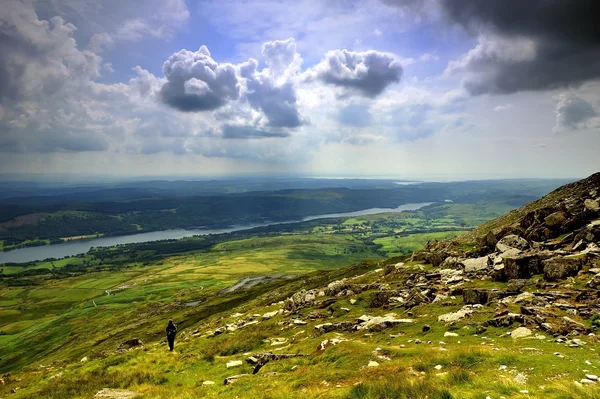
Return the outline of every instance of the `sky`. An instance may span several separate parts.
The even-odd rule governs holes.
[[[600,3],[594,0],[294,0],[1,0],[0,5],[0,174],[75,174],[83,176],[213,176],[270,175],[423,178],[583,177],[600,170]]]

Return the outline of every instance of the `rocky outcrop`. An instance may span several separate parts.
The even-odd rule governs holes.
[[[262,367],[269,362],[298,357],[302,357],[307,355],[301,354],[275,354],[271,352],[266,352],[264,353],[256,354],[246,359],[247,364],[254,365],[253,374],[257,374]]]
[[[548,281],[556,281],[568,277],[577,275],[583,265],[583,259],[579,257],[557,257],[555,258],[547,259],[542,261],[544,278]]]
[[[315,302],[318,292],[317,290],[311,290],[307,291],[303,290],[296,293],[290,297],[285,300],[283,306],[283,310],[289,312],[295,312],[306,307],[312,306]]]
[[[514,234],[511,234],[504,237],[496,243],[496,249],[501,252],[505,252],[514,249],[520,250],[522,251],[528,249],[530,245],[526,240]]]
[[[464,303],[469,304],[485,304],[489,301],[490,294],[488,290],[469,288],[463,289],[463,299]]]

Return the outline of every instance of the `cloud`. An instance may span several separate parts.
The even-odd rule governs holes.
[[[403,71],[400,61],[392,54],[371,50],[363,52],[356,52],[345,50],[334,50],[328,52],[321,62],[307,72],[307,79],[312,80],[317,79],[324,83],[341,88],[344,95],[356,95],[373,98],[379,95],[389,86],[400,81]]]
[[[551,90],[579,85],[587,81],[600,78],[600,31],[597,27],[597,22],[600,18],[600,4],[594,0],[565,1],[561,0],[528,1],[516,0],[436,0],[436,7],[431,7],[431,0],[383,0],[388,3],[412,10],[425,7],[440,9],[445,20],[450,24],[460,26],[468,33],[478,37],[478,45],[458,60],[449,65],[447,73],[462,74],[464,87],[473,95],[490,94],[503,94],[524,91]]]
[[[74,75],[99,76],[100,58],[92,52],[79,50],[73,37],[76,28],[59,17],[54,17],[49,20],[40,20],[31,4],[18,1],[9,1],[3,8],[0,14],[0,80],[0,101],[21,101],[41,94],[45,96],[57,92]]]
[[[295,128],[301,126],[304,122],[297,108],[297,97],[293,79],[299,69],[302,62],[300,55],[296,52],[295,40],[291,38],[283,41],[273,41],[265,43],[262,47],[262,54],[268,67],[261,72],[257,71],[258,62],[253,59],[240,65],[240,73],[246,80],[247,91],[246,96],[249,103],[254,109],[262,111],[268,120],[267,125],[274,127]]]
[[[597,22],[600,17],[600,6],[593,0],[564,1],[560,0],[534,1],[506,0],[442,0],[442,4],[448,17],[468,30],[483,35],[477,49],[472,50],[460,63],[461,69],[466,72],[465,87],[473,94],[491,93],[495,94],[510,93],[525,90],[545,90],[578,85],[588,80],[600,78],[600,32],[597,28]]]
[[[557,132],[567,130],[575,130],[591,127],[590,123],[594,117],[598,116],[598,114],[594,109],[591,104],[579,96],[572,94],[565,93],[555,96],[557,103],[555,112],[556,114],[556,125],[554,129]]]
[[[214,110],[224,105],[229,101],[236,100],[240,97],[240,86],[234,65],[227,63],[218,63],[211,58],[211,54],[206,46],[202,46],[198,51],[182,50],[170,56],[168,60],[163,64],[163,71],[167,81],[162,87],[160,92],[162,100],[167,105],[184,112],[194,112]]]
[[[225,125],[222,130],[223,138],[228,139],[246,139],[275,138],[280,138],[289,137],[289,133],[283,131],[277,132],[273,132],[267,131],[250,126],[245,126]]]
[[[90,21],[90,19],[98,19],[105,31],[93,34],[89,39],[88,47],[91,51],[98,52],[119,42],[138,42],[149,37],[161,39],[169,39],[174,35],[175,31],[185,24],[191,15],[184,0],[131,0],[117,7],[109,0],[98,0],[95,7],[91,7],[78,13],[72,13],[71,9],[67,6],[57,11],[77,19],[84,19],[80,21],[82,25],[97,25],[97,21]]]
[[[503,105],[499,105],[493,108],[493,110],[497,112],[502,111],[504,111],[512,108],[514,106],[511,104],[501,104]]]
[[[367,106],[359,104],[351,104],[339,110],[337,117],[337,120],[343,125],[347,126],[364,127],[369,126],[372,122],[372,116]]]

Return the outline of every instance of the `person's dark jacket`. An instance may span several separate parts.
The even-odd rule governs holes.
[[[177,327],[175,324],[171,323],[170,322],[167,326],[166,330],[167,336],[173,336],[175,335],[177,331]]]

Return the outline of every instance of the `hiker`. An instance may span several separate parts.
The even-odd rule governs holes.
[[[170,352],[171,351],[173,351],[174,345],[175,336],[177,331],[177,327],[173,322],[172,320],[169,320],[166,330],[167,338]]]

